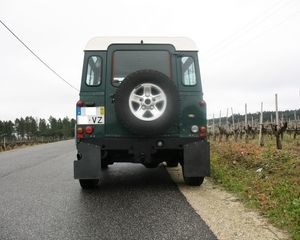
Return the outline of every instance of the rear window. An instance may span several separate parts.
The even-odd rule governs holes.
[[[90,86],[96,86],[100,84],[101,82],[101,69],[102,61],[100,57],[98,56],[90,56],[88,60],[87,74],[86,77],[86,84]]]
[[[150,69],[158,71],[163,73],[169,77],[171,77],[171,63],[170,65],[171,57],[169,51],[123,51],[115,51],[113,55],[112,79],[113,85],[117,86],[123,81],[125,77],[134,72],[139,70],[146,69]]]
[[[193,58],[188,56],[185,56],[181,58],[181,63],[182,77],[182,81],[183,85],[192,86],[192,85],[196,85],[196,75],[194,59]]]

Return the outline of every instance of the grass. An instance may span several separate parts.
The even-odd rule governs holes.
[[[275,138],[267,140],[265,140],[265,147],[260,147],[255,139],[246,144],[240,140],[236,143],[232,138],[227,142],[211,141],[211,175],[215,181],[228,190],[237,194],[241,200],[245,202],[247,206],[258,209],[262,215],[267,217],[274,225],[281,229],[288,231],[294,240],[300,240],[300,139],[292,139],[287,136],[282,142],[283,150],[276,150]]]

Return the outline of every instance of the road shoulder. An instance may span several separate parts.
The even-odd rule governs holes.
[[[194,187],[185,185],[183,180],[181,168],[180,166],[173,168],[166,167],[173,180],[178,186],[178,187],[187,200],[196,211],[220,240],[229,240],[237,239],[241,240],[256,239],[274,239],[278,240],[289,239],[288,234],[276,228],[272,225],[263,217],[259,215],[259,213],[245,207],[234,194],[228,193],[219,186],[215,184],[208,179],[205,179],[201,187]]]

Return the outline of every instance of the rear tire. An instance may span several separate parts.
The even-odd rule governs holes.
[[[174,161],[168,160],[166,161],[167,167],[177,167],[178,165],[178,161]]]
[[[79,182],[81,186],[83,189],[87,189],[96,188],[99,182],[99,179],[79,179]]]
[[[204,181],[204,177],[184,177],[184,180],[187,185],[194,186],[198,186],[202,185],[203,181]]]
[[[203,181],[204,181],[204,177],[186,177],[184,173],[184,165],[182,164],[181,163],[182,167],[182,173],[184,180],[185,184],[187,185],[194,186],[198,186],[202,185]]]

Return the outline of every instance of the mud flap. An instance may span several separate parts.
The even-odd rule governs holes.
[[[78,145],[77,143],[77,148],[78,152],[83,156],[80,160],[74,161],[74,178],[77,179],[99,179],[101,174],[101,150],[99,146],[91,144],[85,143],[79,143]]]
[[[204,142],[201,141],[197,142],[191,143],[184,145],[184,176],[187,177],[202,177],[209,176],[210,174],[210,146],[209,142]]]

